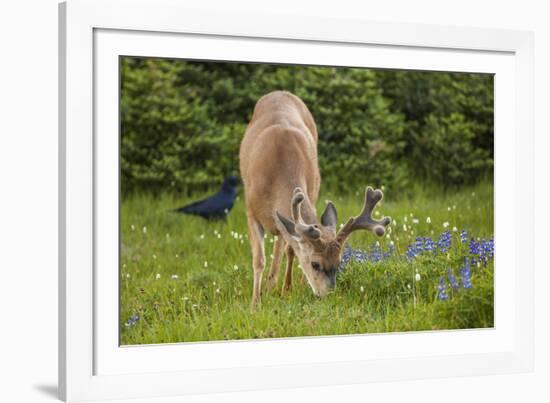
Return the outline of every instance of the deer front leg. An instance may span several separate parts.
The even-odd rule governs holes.
[[[252,307],[253,309],[260,302],[261,290],[261,282],[262,274],[265,264],[264,235],[264,230],[260,223],[251,217],[247,217],[252,256],[253,275],[254,277],[253,284]]]
[[[268,290],[271,291],[276,286],[278,278],[278,274],[280,267],[285,244],[286,243],[280,235],[274,243],[273,250],[273,257],[268,277]]]
[[[294,256],[294,252],[293,248],[289,245],[288,244],[286,249],[287,261],[285,274],[285,278],[283,287],[282,292],[284,293],[290,291],[292,286],[292,269]]]

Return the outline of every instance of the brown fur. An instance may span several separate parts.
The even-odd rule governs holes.
[[[256,104],[252,118],[248,126],[240,148],[240,168],[244,186],[247,214],[260,222],[264,229],[274,234],[278,233],[272,213],[277,210],[285,216],[290,216],[290,201],[296,186],[304,189],[312,205],[316,203],[320,185],[320,177],[317,159],[317,130],[311,114],[305,105],[299,98],[288,92],[276,91],[263,96]],[[309,211],[310,219],[314,218]]]
[[[276,91],[263,96],[257,103],[240,147],[240,169],[244,187],[249,235],[253,258],[254,280],[252,306],[260,301],[261,279],[265,264],[264,233],[268,232],[279,236],[274,244],[273,257],[268,278],[268,288],[272,289],[276,283],[282,256],[286,249],[287,263],[283,292],[290,290],[292,265],[294,256],[298,258],[302,271],[316,296],[323,296],[334,287],[336,271],[340,263],[343,244],[348,235],[354,230],[352,219],[346,227],[346,233],[336,234],[336,208],[328,202],[321,224],[317,218],[315,209],[321,181],[319,170],[317,152],[318,134],[314,120],[306,105],[296,95],[283,91]]]

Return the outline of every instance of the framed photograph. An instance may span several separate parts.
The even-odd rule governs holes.
[[[278,16],[193,11],[173,1],[73,0],[60,4],[60,322],[60,394],[67,401],[178,395],[531,371],[533,366],[533,71],[533,36],[526,32],[344,20],[286,17],[283,31]]]

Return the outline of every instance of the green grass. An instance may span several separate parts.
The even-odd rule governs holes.
[[[177,214],[168,211],[203,195],[195,195],[186,199],[170,194],[159,196],[133,195],[124,198],[121,211],[121,307],[120,312],[121,344],[135,344],[324,335],[493,327],[493,261],[486,266],[472,267],[472,289],[446,287],[449,299],[445,301],[437,298],[439,280],[451,267],[460,281],[459,268],[469,248],[460,242],[458,232],[453,232],[453,246],[447,255],[421,256],[410,262],[405,258],[396,257],[377,263],[350,263],[338,277],[336,291],[323,299],[316,299],[308,285],[303,283],[299,269],[295,262],[292,292],[281,297],[279,289],[271,294],[263,293],[261,306],[253,313],[250,308],[252,285],[251,260],[242,195],[225,222],[207,222],[199,218]],[[391,216],[394,220],[387,238],[377,239],[374,235],[363,232],[354,233],[350,241],[351,247],[365,249],[378,240],[384,250],[392,240],[401,256],[418,235],[437,238],[443,230],[465,229],[475,237],[487,238],[493,236],[493,187],[488,181],[473,187],[445,193],[436,189],[414,189],[413,198],[399,199],[396,191],[386,191],[386,198],[377,209],[382,214]],[[333,199],[338,209],[340,222],[358,213],[363,199],[362,191],[352,195],[339,197],[329,193],[320,196],[317,210],[322,211],[325,199]],[[266,239],[266,255],[269,264],[273,240],[270,234]],[[139,315],[139,319],[132,327],[124,324],[133,315]],[[280,285],[284,274],[284,265],[280,272]],[[418,272],[420,280],[414,279]]]

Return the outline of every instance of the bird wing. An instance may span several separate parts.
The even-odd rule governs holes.
[[[227,208],[227,210],[232,209],[233,202],[232,198],[225,194],[221,192],[219,192],[207,198],[191,203],[176,210],[184,213],[204,215],[214,215],[223,214]]]

